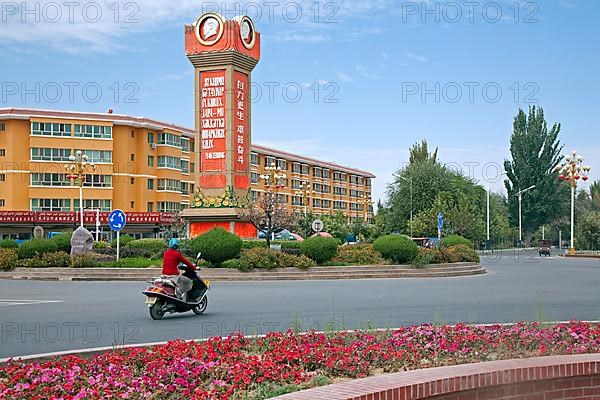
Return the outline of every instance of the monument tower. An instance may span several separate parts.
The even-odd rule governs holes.
[[[184,211],[183,216],[190,221],[190,235],[196,236],[216,226],[220,226],[242,237],[255,237],[257,231],[251,224],[239,221],[239,208],[244,205],[250,192],[251,106],[250,97],[251,73],[260,58],[260,34],[256,31],[253,21],[246,15],[227,20],[217,13],[204,13],[194,24],[185,27],[185,53],[195,69],[195,126],[196,142],[200,147],[200,178],[190,209]]]

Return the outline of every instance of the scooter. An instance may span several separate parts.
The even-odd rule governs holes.
[[[184,300],[179,299],[176,295],[176,284],[164,277],[155,278],[147,283],[153,284],[142,292],[147,297],[145,302],[149,309],[150,316],[154,320],[159,320],[163,318],[166,313],[183,313],[191,310],[197,315],[203,314],[206,310],[208,303],[207,293],[210,289],[210,282],[202,279],[197,273],[184,264],[180,264],[178,268],[183,271],[182,275],[192,280],[193,284],[192,289],[186,293]],[[201,254],[198,253],[196,263],[200,260]]]

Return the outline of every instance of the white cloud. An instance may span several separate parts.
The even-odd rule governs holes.
[[[378,80],[382,79],[382,77],[378,75],[370,73],[365,66],[361,65],[356,65],[355,68],[356,72],[367,79]]]
[[[351,76],[346,73],[342,71],[337,70],[335,72],[338,79],[343,82],[350,83],[355,82],[355,81]]]
[[[409,52],[408,52],[403,56],[408,59],[414,61],[416,61],[424,63],[428,62],[428,60],[426,57]]]

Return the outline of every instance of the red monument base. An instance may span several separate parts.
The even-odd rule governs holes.
[[[182,216],[189,222],[189,234],[190,238],[194,238],[214,228],[222,228],[238,236],[243,239],[253,239],[257,237],[257,230],[251,223],[240,221],[236,209],[230,208],[192,208],[184,211]]]

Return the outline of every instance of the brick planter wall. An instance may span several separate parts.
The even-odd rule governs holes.
[[[519,400],[584,399],[600,400],[600,354],[556,356],[517,360],[500,361],[418,370],[366,378],[285,395],[276,398],[283,400],[400,400],[425,399],[446,400],[491,400],[496,399]]]

